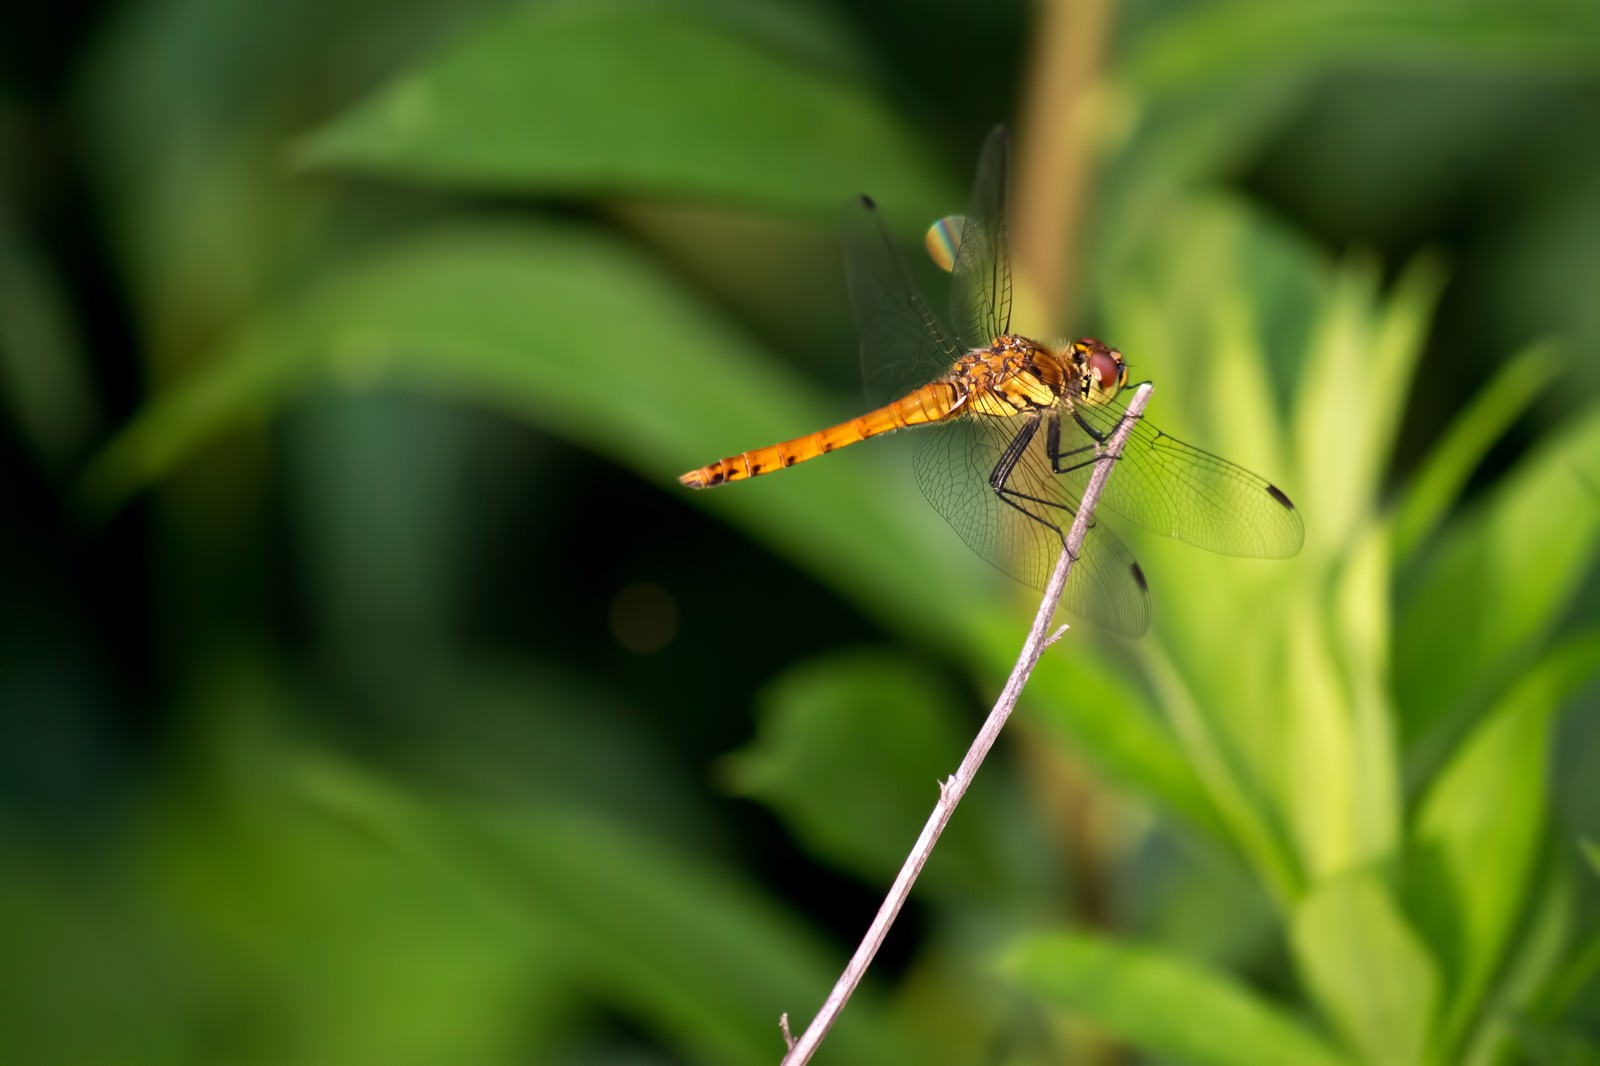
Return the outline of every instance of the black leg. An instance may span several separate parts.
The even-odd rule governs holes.
[[[1106,438],[1089,425],[1074,410],[1073,418],[1091,437],[1096,443],[1082,446],[1063,453],[1061,449],[1059,416],[1053,413],[1049,418],[1046,440],[1046,449],[1054,474],[1065,474],[1075,472],[1093,464],[1100,456],[1099,446]],[[1077,460],[1064,464],[1064,460]],[[1078,460],[1081,455],[1087,457]]]
[[[1065,535],[1063,527],[1019,502],[1024,501],[1045,509],[1062,512],[1068,515],[1076,514],[1072,509],[1060,501],[1043,499],[1008,487],[1008,482],[1037,431],[1039,424],[1038,419],[1028,419],[1004,451],[989,478],[990,487],[1001,501],[1049,529],[1065,544]],[[1050,430],[1058,430],[1052,418]]]

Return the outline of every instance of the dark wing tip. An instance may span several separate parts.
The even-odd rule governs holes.
[[[1140,566],[1136,561],[1129,564],[1130,573],[1134,580],[1142,591],[1148,592],[1148,582]]]
[[[1276,486],[1268,483],[1266,487],[1269,494],[1281,505],[1289,511],[1294,511],[1295,507],[1288,495]]]
[[[871,211],[875,211],[877,208],[875,201],[869,196],[861,193],[858,197],[858,201],[861,206]]]

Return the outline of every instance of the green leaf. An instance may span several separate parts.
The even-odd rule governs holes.
[[[1141,1049],[1203,1066],[1331,1066],[1349,1061],[1317,1034],[1227,977],[1157,951],[1074,934],[1058,934],[1027,940],[1007,954],[1003,968],[1026,988],[1058,1010],[1088,1019],[1125,1037]]]
[[[1400,1064],[1423,1062],[1440,993],[1440,977],[1433,959],[1407,922],[1381,879],[1372,872],[1357,872],[1318,885],[1297,907],[1292,919],[1291,938],[1299,971],[1325,1014],[1334,1021],[1367,1062]]]
[[[499,0],[465,0],[444,5],[420,0],[344,0],[335,4],[243,0],[223,6],[188,0],[149,0],[119,8],[100,26],[74,86],[75,137],[83,144],[85,177],[95,186],[97,214],[106,226],[142,337],[148,380],[160,383],[194,357],[193,342],[226,331],[283,277],[299,276],[319,246],[338,243],[394,207],[365,189],[344,201],[324,183],[284,180],[284,145],[308,120],[374,83]]]
[[[742,1063],[776,1057],[783,1049],[776,1023],[779,1013],[806,1011],[835,977],[832,955],[752,891],[721,872],[606,822],[555,809],[504,814],[433,802],[425,805],[328,761],[314,760],[303,766],[303,788],[320,805],[389,844],[433,874],[448,873],[515,929],[525,924],[556,945],[574,982],[648,1025],[696,1061]],[[830,1047],[843,1061],[910,1062],[911,1054],[879,1021],[870,989],[830,1034]]]
[[[1591,677],[1600,658],[1600,633],[1566,643],[1545,657],[1483,720],[1437,778],[1424,799],[1413,830],[1415,844],[1410,886],[1416,901],[1412,907],[1452,983],[1446,992],[1438,1052],[1448,1059],[1476,1011],[1523,908],[1546,817],[1546,779],[1549,742],[1554,714],[1573,691]]]
[[[1235,845],[1252,862],[1256,874],[1281,904],[1297,896],[1303,877],[1278,812],[1258,782],[1242,764],[1239,756],[1215,721],[1210,708],[1203,708],[1171,660],[1148,648],[1145,661],[1159,699],[1190,762]],[[1263,705],[1249,708],[1260,711]]]
[[[1400,598],[1396,629],[1395,688],[1408,748],[1435,732],[1456,734],[1527,666],[1528,657],[1575,597],[1600,548],[1600,510],[1581,474],[1581,457],[1600,454],[1600,408],[1591,408],[1542,442],[1499,482],[1490,496],[1442,536],[1419,561],[1418,572]],[[1460,663],[1459,669],[1439,671],[1436,663]]]
[[[1147,695],[1132,682],[1126,672],[1112,669],[1099,657],[1073,645],[1071,636],[1054,653],[1048,654],[1038,664],[1023,699],[1025,718],[1016,725],[1035,728],[1068,750],[1087,749],[1112,778],[1141,790],[1190,824],[1220,840],[1224,838],[1223,825],[1198,776]]]
[[[940,183],[933,158],[876,91],[851,73],[778,45],[703,4],[671,4],[653,0],[561,0],[523,4],[484,23],[431,61],[309,138],[301,156],[310,163],[407,179],[472,187],[575,194],[664,196],[832,213],[851,195],[867,191],[904,211],[935,212],[948,207],[957,191]]]
[[[1429,258],[1419,257],[1406,268],[1385,301],[1379,302],[1375,265],[1344,272],[1325,306],[1298,389],[1293,421],[1302,474],[1315,490],[1315,498],[1298,500],[1306,512],[1308,551],[1339,553],[1369,522],[1380,494],[1432,313],[1444,281],[1442,269]],[[1359,403],[1351,403],[1350,373],[1358,365],[1364,378],[1382,385],[1366,391]]]
[[[1600,57],[1600,25],[1590,7],[1556,2],[1537,2],[1503,8],[1474,5],[1437,4],[1408,7],[1344,0],[1313,5],[1281,5],[1245,2],[1211,4],[1162,21],[1160,31],[1146,35],[1124,64],[1129,80],[1153,93],[1191,93],[1213,81],[1249,80],[1289,72],[1307,79],[1336,62],[1410,63],[1421,66],[1522,68],[1546,75],[1553,70],[1589,71]]]
[[[1431,450],[1425,465],[1411,484],[1394,519],[1394,553],[1403,564],[1440,522],[1488,451],[1554,376],[1558,356],[1550,345],[1537,345],[1513,357],[1478,394],[1467,409],[1455,418],[1443,439]]]
[[[259,316],[210,361],[164,392],[106,447],[86,476],[86,496],[100,508],[110,507],[208,449],[226,446],[226,434],[273,417],[295,398],[318,390],[397,386],[478,403],[529,420],[704,506],[807,568],[872,614],[997,670],[1015,655],[1026,626],[1028,593],[997,579],[918,499],[894,440],[728,490],[689,494],[676,483],[676,474],[740,447],[814,429],[852,414],[854,404],[832,403],[628,246],[596,230],[565,225],[503,223],[446,227],[385,245],[338,265],[299,296]],[[1028,701],[1067,709],[1083,727],[1074,734],[1128,782],[1181,808],[1199,825],[1208,818],[1169,739],[1152,717],[1123,723],[1073,690],[1074,677],[1046,664]],[[1051,656],[1079,654],[1074,633]],[[1107,671],[1098,660],[1073,671]]]
[[[67,466],[81,461],[83,447],[102,416],[90,392],[87,352],[70,308],[64,279],[32,245],[16,215],[15,195],[9,175],[0,167],[0,405],[20,444],[39,468],[53,474],[64,473]],[[0,151],[21,159],[21,145],[0,130]]]
[[[1600,876],[1600,846],[1589,840],[1585,839],[1580,842],[1580,847],[1585,858],[1596,874]]]
[[[730,757],[725,768],[736,791],[765,801],[785,820],[811,852],[885,885],[893,877],[939,798],[939,784],[959,765],[970,739],[946,690],[909,662],[872,652],[830,656],[802,664],[777,679],[761,696],[759,735],[750,747]],[[993,806],[993,790],[975,788],[964,801],[962,816],[947,829],[924,883],[965,894],[1014,892],[1016,887],[989,835],[1008,818]]]
[[[1526,1022],[1542,1017],[1548,1019],[1560,1018],[1560,1011],[1543,1010],[1564,976],[1559,969],[1574,952],[1579,927],[1577,877],[1569,856],[1553,849],[1545,852],[1526,918],[1510,948],[1508,961],[1478,1020],[1463,1060],[1464,1066],[1487,1066],[1504,1061],[1519,1031],[1526,1029]]]
[[[90,498],[104,507],[162,476],[225,432],[270,416],[292,397],[312,389],[387,384],[474,402],[528,419],[679,493],[676,474],[754,441],[815,428],[838,419],[811,389],[626,246],[593,230],[569,226],[500,224],[448,228],[381,248],[343,266],[301,298],[260,318],[207,366],[158,398],[105,450],[87,476]],[[820,462],[784,475],[782,492],[754,483],[739,491],[698,497],[752,527],[763,540],[816,567],[871,609],[903,623],[943,618],[960,632],[963,614],[922,575],[933,566],[931,526],[920,512],[888,507],[868,466]],[[811,492],[794,490],[809,477]]]

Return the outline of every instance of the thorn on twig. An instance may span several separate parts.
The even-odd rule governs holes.
[[[1070,625],[1064,623],[1052,634],[1044,641],[1044,646],[1049,647],[1055,643],[1070,629]]]
[[[787,1012],[783,1012],[780,1016],[780,1027],[787,1050],[793,1050],[796,1042],[790,1030],[789,1019]]]

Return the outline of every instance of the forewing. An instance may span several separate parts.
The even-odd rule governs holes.
[[[981,152],[975,183],[965,218],[952,275],[951,314],[956,340],[966,350],[987,346],[996,338],[1009,332],[1012,294],[1012,282],[1007,222],[1007,204],[1009,180],[1009,137],[1004,127],[997,127],[988,137]]]
[[[846,272],[852,310],[859,336],[864,386],[870,404],[886,404],[948,372],[958,356],[949,334],[916,286],[874,202],[863,195],[847,209],[844,230]]]
[[[1052,572],[1076,510],[1078,495],[1069,492],[1069,484],[1051,474],[1042,427],[1023,453],[1005,484],[1017,506],[1006,503],[990,487],[990,476],[1021,424],[1019,419],[998,420],[970,417],[924,430],[913,458],[917,481],[926,498],[978,555],[1020,582],[1042,590]],[[1140,636],[1148,626],[1150,607],[1143,576],[1128,549],[1107,529],[1097,524],[1090,527],[1063,594],[1063,605],[1071,612],[1098,625],[1129,636]]]
[[[1287,495],[1267,480],[1228,461],[1167,435],[1143,419],[1134,425],[1117,469],[1107,482],[1100,505],[1150,530],[1220,554],[1264,558],[1283,558],[1297,554],[1304,540],[1303,521]],[[1092,471],[1094,437],[1107,438],[1123,416],[1121,400],[1106,405],[1077,405],[1076,415],[1094,431],[1092,435],[1069,414],[1062,414],[1061,465],[1074,468],[1059,476],[1069,495],[1080,494]]]

